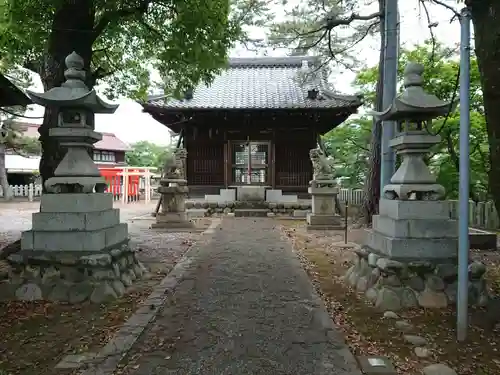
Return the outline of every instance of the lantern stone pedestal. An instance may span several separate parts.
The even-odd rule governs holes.
[[[54,172],[54,176],[45,182],[46,191],[41,198],[40,212],[33,214],[33,228],[22,233],[20,252],[12,254],[8,257],[11,268],[9,279],[0,286],[4,297],[25,300],[47,300],[80,303],[86,301],[101,303],[123,295],[127,287],[144,274],[145,269],[138,261],[133,250],[129,248],[127,224],[120,222],[118,209],[114,209],[112,194],[104,193],[106,184],[89,155],[92,144],[101,139],[102,135],[94,131],[89,121],[88,113],[113,113],[118,106],[104,103],[93,90],[89,90],[84,83],[85,77],[84,62],[75,52],[66,58],[65,84],[41,94],[28,92],[34,103],[48,107],[55,107],[59,110],[58,127],[51,129],[49,135],[59,139],[61,145],[67,148],[66,154]]]
[[[342,217],[336,214],[336,199],[335,199],[339,192],[339,190],[335,182],[330,180],[316,181],[312,180],[310,184],[311,185],[308,189],[309,194],[311,194],[312,202],[312,212],[308,213],[306,218],[308,230],[330,230],[341,229],[344,227]]]
[[[457,294],[458,234],[457,221],[449,219],[449,202],[442,200],[445,192],[443,187],[437,183],[423,158],[433,145],[440,141],[440,137],[428,133],[433,118],[446,115],[450,109],[450,104],[424,92],[422,86],[423,66],[410,62],[405,71],[405,89],[386,111],[374,114],[378,121],[390,120],[398,122],[398,134],[389,143],[403,159],[400,166],[383,190],[383,196],[379,203],[379,215],[373,216],[372,229],[367,232],[365,245],[357,250],[355,263],[347,272],[345,279],[348,283],[366,296],[380,310],[397,310],[410,307],[443,308],[455,303]],[[469,300],[471,304],[486,305],[489,299],[484,277],[486,268],[481,262],[472,262],[469,266]]]
[[[160,183],[161,185],[158,190],[162,197],[161,210],[156,216],[156,223],[151,224],[151,228],[157,229],[174,230],[178,230],[182,229],[189,230],[195,228],[194,224],[188,219],[185,204],[185,200],[189,190],[187,185],[187,181],[183,179],[163,179]]]

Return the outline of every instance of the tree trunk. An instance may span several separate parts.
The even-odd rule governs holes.
[[[3,195],[4,200],[8,201],[12,199],[13,195],[8,182],[7,176],[7,172],[5,162],[5,152],[6,148],[4,144],[0,144],[0,186],[2,187]]]
[[[365,182],[365,197],[363,203],[362,209],[364,220],[367,225],[371,224],[373,215],[378,213],[378,207],[380,195],[380,174],[381,152],[381,143],[382,129],[381,124],[377,124],[375,120],[373,120],[367,176]],[[384,72],[385,50],[385,25],[384,17],[381,17],[380,24],[380,47],[378,71],[378,76],[376,88],[376,111],[383,111],[383,90]],[[385,0],[379,0],[379,12],[384,15],[385,7]]]
[[[45,91],[61,85],[64,81],[65,59],[69,54],[75,51],[84,59],[87,71],[90,72],[90,63],[92,55],[93,31],[95,16],[95,9],[92,0],[63,0],[55,13],[48,42],[48,47],[40,75]],[[39,129],[42,154],[39,168],[44,191],[45,189],[44,182],[54,175],[55,170],[64,155],[64,151],[60,147],[58,141],[49,136],[49,130],[58,124],[58,110],[48,107],[45,111],[43,123]]]
[[[496,209],[500,214],[500,67],[500,2],[497,0],[471,0],[468,4],[471,8],[473,27],[474,25],[475,51],[479,68],[482,88],[490,154],[489,189],[495,203]]]

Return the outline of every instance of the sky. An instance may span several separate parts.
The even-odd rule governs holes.
[[[149,115],[142,112],[142,108],[138,103],[126,98],[115,101],[119,106],[114,115],[96,115],[96,130],[102,132],[111,132],[128,144],[144,140],[165,145],[170,144],[170,135],[168,129]],[[421,43],[430,36],[424,10],[420,8],[418,0],[399,0],[400,22],[400,42],[402,47],[410,47]],[[428,4],[429,12],[432,16],[432,23],[439,23],[433,30],[437,40],[446,45],[455,45],[459,43],[460,35],[460,26],[457,20],[451,23],[452,13],[438,5]],[[379,53],[379,40],[373,36],[358,44],[356,54],[360,60],[371,66],[377,64]],[[357,89],[351,85],[355,77],[355,72],[335,68],[331,81],[337,91],[347,94],[354,94]],[[230,53],[230,57],[250,57],[262,55],[267,52],[267,56],[282,56],[286,54],[287,50],[270,50],[259,53],[253,52],[241,47],[236,47]],[[43,117],[43,107],[32,105],[25,115],[32,117]],[[359,13],[363,15],[378,11],[376,3],[370,6],[364,6]],[[254,28],[251,32],[251,38],[265,38],[265,30]],[[30,89],[36,91],[42,91],[42,85],[39,77],[33,77],[34,84]],[[42,119],[22,119],[26,122],[41,123]],[[283,11],[277,8],[275,12],[277,17],[282,17]]]

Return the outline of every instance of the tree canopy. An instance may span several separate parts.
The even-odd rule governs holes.
[[[200,82],[210,82],[226,62],[228,51],[235,41],[248,39],[243,26],[258,24],[266,21],[271,0],[198,0],[187,1],[165,0],[39,0],[3,0],[0,4],[0,58],[2,65],[10,67],[24,67],[40,75],[45,91],[64,83],[65,57],[75,50],[84,60],[87,73],[86,83],[91,89],[98,82],[104,86],[108,97],[119,95],[144,99],[154,83],[151,76],[152,68],[159,72],[161,79],[158,83],[165,94],[180,95]],[[58,111],[50,108],[45,110],[43,125],[39,129],[42,152],[40,171],[43,182],[51,177],[64,154],[57,140],[49,138],[49,129],[57,125]],[[89,124],[93,125],[92,117]]]
[[[160,171],[162,170],[167,157],[173,150],[171,146],[158,145],[147,141],[140,141],[131,145],[131,150],[126,153],[126,161],[128,165],[140,167],[152,167],[156,168]]]
[[[101,79],[106,85],[108,96],[125,95],[133,97],[144,97],[152,83],[150,73],[152,67],[162,75],[161,87],[168,92],[181,92],[202,80],[209,81],[226,60],[228,51],[233,42],[247,38],[243,25],[259,24],[268,19],[268,1],[258,0],[205,0],[201,1],[149,0],[124,1],[120,0],[87,0],[79,1],[80,10],[86,12],[86,19],[80,20],[73,13],[73,19],[65,20],[60,17],[69,15],[63,12],[75,1],[63,0],[5,0],[0,3],[0,58],[3,62],[27,68],[41,75],[43,81],[46,74],[47,53],[52,54],[57,46],[50,46],[51,42],[58,43],[66,42],[61,34],[71,38],[76,50],[81,43],[89,44],[92,49],[90,58],[91,84]]]

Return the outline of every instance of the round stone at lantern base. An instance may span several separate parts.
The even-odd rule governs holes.
[[[456,303],[457,285],[457,264],[434,264],[428,261],[408,262],[395,261],[370,252],[365,249],[357,249],[354,263],[344,275],[344,281],[359,292],[364,294],[367,300],[371,301],[379,311],[396,311],[401,309],[413,307],[431,308],[443,308]],[[468,297],[470,305],[484,306],[488,303],[489,297],[486,282],[484,278],[486,267],[481,262],[471,262],[469,266],[469,292]]]
[[[10,266],[9,278],[0,282],[0,300],[22,300],[26,301],[45,300],[66,302],[72,304],[76,304],[88,301],[95,303],[103,303],[121,297],[126,292],[126,288],[132,285],[134,281],[142,278],[147,271],[143,265],[137,260],[135,252],[125,245],[107,252],[83,255],[72,252],[59,253],[51,252],[39,252],[27,254],[20,253],[12,254],[8,259]]]

